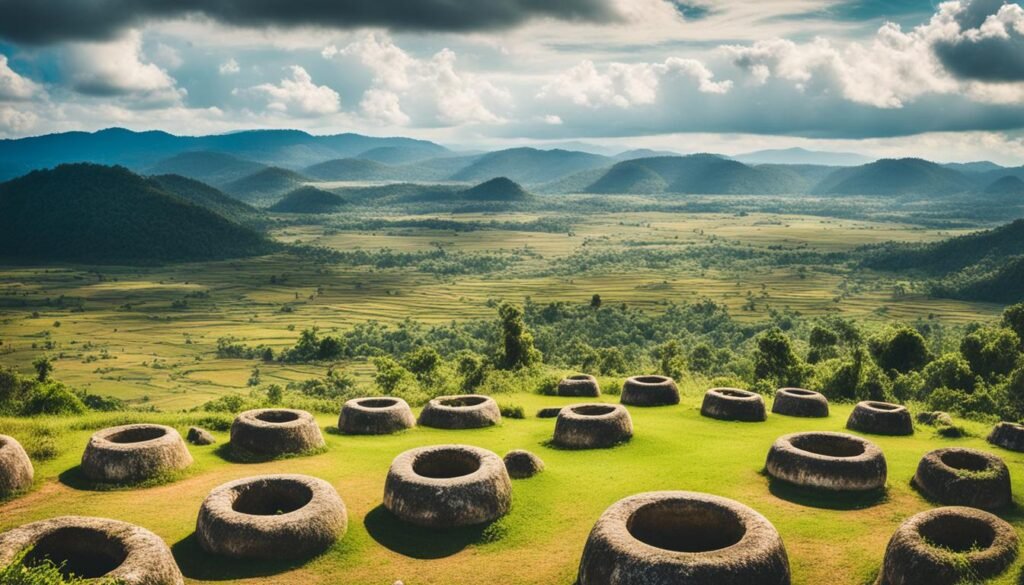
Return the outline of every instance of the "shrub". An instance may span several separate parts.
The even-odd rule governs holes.
[[[23,414],[28,415],[48,414],[53,415],[82,414],[87,410],[85,405],[77,395],[61,383],[48,383],[38,387],[28,399],[23,408]]]
[[[10,564],[5,567],[0,568],[0,582],[4,585],[115,585],[115,581],[109,579],[93,580],[64,575],[59,567],[48,560],[29,566],[23,564],[25,557],[30,551],[26,550],[15,557]]]
[[[513,419],[525,419],[525,410],[521,405],[500,403],[499,407],[502,417]]]
[[[891,328],[871,338],[868,345],[869,349],[877,364],[886,372],[892,371],[903,373],[913,370],[918,370],[932,359],[924,338],[918,331],[907,326],[900,326]]]

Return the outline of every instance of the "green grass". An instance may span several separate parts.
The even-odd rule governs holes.
[[[943,439],[930,427],[920,426],[913,437],[871,437],[886,453],[889,471],[887,491],[858,498],[822,496],[771,483],[761,470],[770,444],[783,433],[812,430],[842,431],[850,406],[836,405],[828,419],[803,419],[773,416],[765,423],[728,423],[699,416],[700,388],[690,387],[680,407],[631,408],[636,434],[631,442],[609,450],[569,451],[546,448],[555,421],[532,416],[539,408],[572,404],[574,399],[512,394],[498,399],[525,407],[527,419],[506,419],[499,428],[453,431],[420,428],[387,437],[352,437],[325,432],[326,451],[314,455],[259,463],[232,463],[220,455],[226,432],[215,432],[219,445],[190,448],[196,463],[177,481],[141,489],[98,491],[62,484],[60,476],[76,466],[91,429],[123,421],[123,415],[94,414],[82,419],[0,419],[0,428],[22,440],[40,425],[62,430],[55,434],[59,455],[38,463],[34,490],[0,507],[0,531],[37,519],[69,513],[110,517],[136,523],[156,532],[170,545],[189,582],[227,582],[261,576],[261,583],[317,582],[376,585],[397,580],[419,584],[480,584],[565,585],[572,582],[588,531],[605,508],[627,495],[653,490],[695,490],[733,498],[756,509],[774,523],[787,545],[795,584],[832,583],[868,585],[879,568],[888,538],[905,518],[933,506],[909,485],[919,459],[928,450],[951,445],[980,448],[1003,457],[1012,470],[1020,470],[1024,455],[992,447],[983,441],[985,425],[965,421],[972,438]],[[197,509],[212,487],[248,475],[277,472],[303,473],[327,479],[337,488],[349,510],[349,530],[346,537],[323,555],[304,563],[234,562],[208,556],[199,549],[193,536]],[[512,511],[491,526],[448,531],[421,530],[404,525],[380,507],[389,462],[400,452],[420,445],[463,443],[484,447],[501,455],[516,447],[534,451],[545,461],[546,471],[532,479],[514,481]],[[141,414],[132,418],[166,422],[182,431],[197,420],[193,415]],[[1024,533],[1024,517],[1016,507],[1002,516]],[[1017,583],[1019,562],[995,584]],[[1014,491],[1024,494],[1024,474],[1013,474]],[[317,417],[322,429],[337,424],[331,416]]]

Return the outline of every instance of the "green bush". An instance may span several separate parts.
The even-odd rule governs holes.
[[[37,415],[41,414],[56,415],[82,414],[87,410],[86,406],[76,394],[60,383],[48,383],[39,386],[29,397],[23,407],[23,415]]]
[[[23,564],[25,557],[29,553],[27,549],[14,558],[10,564],[0,569],[0,584],[5,585],[117,585],[117,581],[109,579],[94,580],[64,575],[59,567],[48,560],[29,566]]]
[[[501,413],[502,417],[513,419],[525,419],[525,410],[521,405],[507,404],[499,404],[499,409]]]

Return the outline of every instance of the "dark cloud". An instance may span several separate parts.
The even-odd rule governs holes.
[[[962,37],[955,41],[944,41],[936,43],[934,51],[947,70],[957,78],[993,82],[1007,82],[1024,81],[1024,37],[1014,30],[1012,26],[1007,28],[1008,37],[982,35],[976,38]],[[979,29],[988,17],[997,13],[1006,2],[1002,0],[974,0],[955,17],[963,31]]]
[[[110,38],[126,27],[141,24],[152,20],[190,15],[202,15],[227,24],[243,26],[316,26],[344,28],[378,26],[396,30],[455,31],[495,30],[514,27],[532,19],[547,17],[571,21],[612,22],[621,18],[609,0],[0,0],[0,38],[24,44],[45,44],[71,40],[98,40]]]

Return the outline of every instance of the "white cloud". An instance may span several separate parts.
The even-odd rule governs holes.
[[[233,58],[229,58],[228,60],[220,65],[218,70],[221,75],[232,75],[236,74],[240,72],[240,67],[237,61]]]
[[[392,42],[389,38],[371,33],[341,49],[330,45],[321,52],[325,58],[355,57],[373,73],[372,85],[363,98],[363,111],[370,117],[393,124],[413,121],[424,124],[440,123],[453,125],[503,123],[505,119],[493,111],[498,108],[508,106],[512,97],[506,89],[498,87],[483,77],[458,70],[456,66],[457,57],[455,52],[446,48],[439,51],[428,59],[415,58]]]
[[[401,126],[408,124],[411,119],[401,109],[399,96],[391,91],[380,89],[369,89],[364,94],[360,103],[360,107],[364,115],[371,119],[376,120],[388,125]]]
[[[732,81],[715,82],[713,73],[702,63],[696,60],[671,57],[660,63],[609,63],[602,72],[590,59],[582,61],[543,86],[537,97],[557,96],[569,99],[572,103],[593,108],[610,105],[628,109],[633,106],[654,104],[658,98],[658,90],[662,80],[670,75],[675,74],[693,79],[702,93],[721,94],[727,93],[732,88]]]
[[[1024,12],[1018,5],[1004,5],[997,15],[990,16],[979,29],[962,30],[958,17],[969,5],[965,2],[952,1],[941,4],[937,12],[927,23],[906,31],[894,23],[885,23],[868,42],[852,42],[840,48],[822,37],[806,43],[797,43],[784,39],[760,41],[748,46],[725,46],[721,48],[734,64],[748,73],[753,84],[764,85],[773,77],[791,82],[800,90],[807,90],[810,83],[817,82],[822,91],[836,90],[845,100],[882,109],[899,109],[923,96],[962,94],[973,100],[986,103],[1019,104],[1024,96],[1024,89],[1018,83],[990,83],[957,79],[946,67],[935,51],[940,46],[1008,35],[1007,27],[1024,30]]]
[[[128,96],[140,105],[155,106],[179,103],[187,92],[176,87],[176,81],[156,64],[145,62],[142,53],[141,35],[136,31],[131,31],[118,40],[100,43],[75,43],[68,46],[65,52],[64,65],[71,87],[82,94],[101,96]]]
[[[181,67],[184,62],[178,50],[173,47],[163,43],[159,43],[156,47],[153,56],[153,61],[167,69],[173,70]]]
[[[311,76],[303,67],[295,65],[290,67],[291,77],[282,79],[279,85],[263,84],[250,88],[250,92],[263,95],[267,100],[269,109],[298,116],[323,116],[339,112],[341,105],[340,95],[328,86],[319,86],[313,83]]]
[[[549,114],[542,117],[543,123],[550,125],[562,125],[563,121],[561,117],[557,115]]]
[[[17,135],[22,134],[35,127],[39,117],[31,111],[25,111],[10,106],[0,105],[0,132]]]
[[[7,100],[18,101],[31,99],[42,93],[42,88],[37,84],[31,80],[20,75],[11,69],[8,62],[8,58],[4,55],[0,55],[0,100]]]

